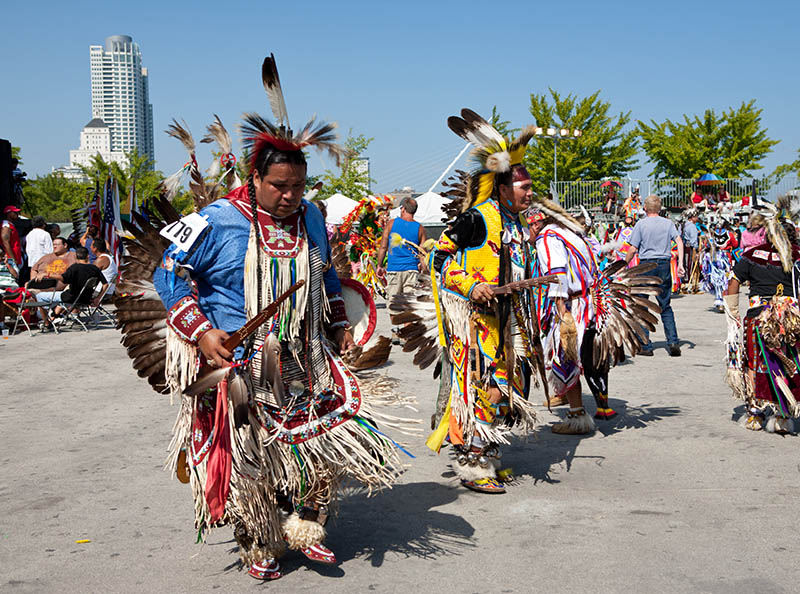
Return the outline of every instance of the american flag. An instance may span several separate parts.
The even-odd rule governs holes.
[[[131,213],[130,222],[137,227],[139,227],[138,223],[136,223],[133,217],[133,213],[135,212],[146,221],[149,222],[149,217],[147,211],[146,204],[142,203],[141,204],[137,201],[135,185],[135,180],[131,182],[130,202],[131,206],[130,211]]]
[[[106,181],[103,193],[103,217],[100,232],[105,241],[109,252],[114,258],[115,264],[119,265],[120,248],[119,231],[121,227],[119,196],[117,184],[113,177],[109,176]]]

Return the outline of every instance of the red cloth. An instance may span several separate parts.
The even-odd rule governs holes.
[[[230,432],[228,422],[228,415],[227,392],[228,386],[227,379],[218,384],[214,428],[214,437],[209,453],[205,497],[209,507],[212,522],[219,521],[224,514],[226,504],[230,489],[231,466],[232,462]]]

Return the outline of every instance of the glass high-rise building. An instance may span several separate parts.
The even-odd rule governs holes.
[[[92,118],[99,118],[110,130],[111,152],[127,152],[135,148],[142,154],[146,154],[155,161],[152,106],[149,100],[148,71],[142,65],[142,59],[139,47],[128,35],[115,35],[105,39],[104,45],[90,45],[90,51]]]

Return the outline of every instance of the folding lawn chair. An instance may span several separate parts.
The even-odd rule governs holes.
[[[108,283],[105,291],[102,291],[100,295],[96,296],[97,302],[97,306],[91,306],[87,314],[95,327],[98,327],[98,323],[96,320],[96,316],[102,316],[114,326],[116,322],[112,313],[106,310],[103,306],[103,300],[108,293],[109,289],[115,286],[120,274],[116,274]]]
[[[12,332],[12,336],[15,335],[20,321],[24,324],[31,337],[33,336],[32,330],[25,316],[25,312],[33,312],[35,315],[37,309],[42,308],[47,312],[51,310],[53,306],[59,304],[59,301],[52,300],[39,300],[36,296],[32,296],[33,298],[24,299],[19,303],[10,303],[6,300],[6,307],[10,308],[16,315],[14,326]]]
[[[91,317],[88,316],[88,312],[94,307],[90,303],[81,303],[82,296],[88,294],[93,296],[100,282],[97,278],[89,278],[86,282],[72,303],[63,302],[59,305],[66,309],[63,315],[65,322],[71,322],[70,329],[79,323],[83,329],[88,332],[88,328],[81,317],[87,317],[87,321],[91,322]],[[53,324],[55,328],[57,324]]]

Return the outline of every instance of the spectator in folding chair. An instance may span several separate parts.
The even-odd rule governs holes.
[[[98,237],[92,241],[90,251],[95,255],[94,265],[100,269],[109,286],[106,295],[110,297],[113,295],[115,288],[114,283],[117,273],[117,266],[112,255],[107,252],[107,246],[104,238]]]
[[[72,264],[76,263],[75,253],[70,251],[67,241],[62,237],[57,237],[53,242],[53,252],[41,257],[31,269],[31,279],[26,286],[29,292],[36,294],[46,291],[64,290],[65,286],[57,281],[52,275],[63,274]]]
[[[78,247],[75,252],[77,261],[62,274],[48,275],[48,278],[54,278],[69,286],[60,295],[61,304],[74,304],[86,305],[93,304],[94,292],[82,291],[89,279],[96,279],[101,286],[100,295],[106,291],[108,283],[98,267],[88,262],[88,250],[83,247]],[[53,314],[50,318],[50,322],[54,324],[59,323],[58,320],[66,310],[62,305],[58,305],[53,310]]]

